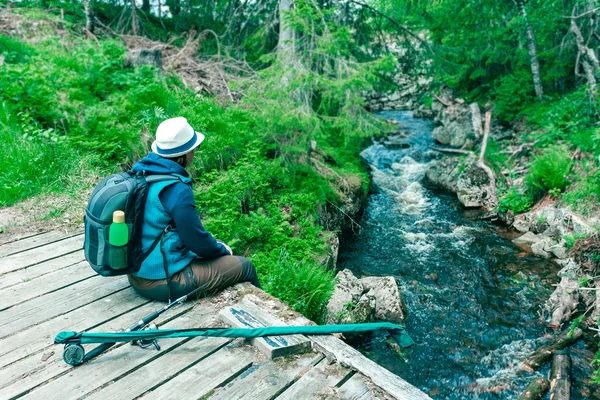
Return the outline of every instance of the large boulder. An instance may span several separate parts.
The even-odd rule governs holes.
[[[433,109],[438,111],[435,119],[440,125],[433,130],[431,137],[441,144],[455,147],[472,146],[476,136],[473,126],[473,112],[472,108],[460,103],[453,103],[441,108],[436,103]]]
[[[391,277],[368,277],[359,279],[354,276],[351,271],[344,269],[336,275],[337,283],[332,296],[327,306],[326,322],[330,324],[357,323],[372,322],[376,320],[398,323],[403,322],[406,314],[406,310],[395,278]]]
[[[360,279],[360,281],[369,294],[373,294],[376,302],[375,317],[378,321],[383,321],[397,323],[403,323],[406,315],[406,308],[401,296],[399,288],[395,278],[390,276],[383,277],[367,277]]]
[[[332,296],[327,306],[327,312],[326,321],[329,324],[372,322],[375,317],[375,301],[374,296],[366,296],[364,287],[349,269],[344,269],[336,275],[337,282]]]
[[[436,186],[452,192],[456,192],[457,178],[459,174],[460,159],[457,157],[445,157],[440,160],[434,161],[430,163],[426,172],[426,178],[429,183]]]
[[[547,302],[545,304],[544,308],[549,317],[547,321],[550,326],[557,329],[561,327],[563,323],[568,322],[575,311],[576,311],[581,300],[580,290],[576,290],[580,287],[576,270],[579,268],[575,262],[571,261],[558,273],[561,280]]]
[[[484,207],[490,202],[493,195],[489,187],[490,183],[490,179],[486,172],[475,164],[474,160],[466,164],[466,166],[457,178],[456,189],[457,196],[459,200],[465,207],[470,208]]]

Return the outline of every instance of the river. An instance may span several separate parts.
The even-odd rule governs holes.
[[[546,341],[544,335],[550,332],[540,315],[544,301],[548,298],[558,280],[556,276],[559,267],[554,263],[531,256],[515,246],[494,226],[477,218],[477,214],[463,209],[455,196],[426,186],[423,180],[428,163],[441,155],[430,148],[434,143],[430,135],[434,125],[432,120],[416,118],[408,111],[379,112],[380,117],[395,120],[406,134],[401,142],[389,147],[377,141],[360,154],[372,168],[372,177],[376,192],[371,194],[360,224],[360,233],[344,241],[340,254],[339,266],[352,270],[358,276],[394,275],[397,279],[408,311],[405,327],[418,344],[397,355],[388,347],[384,336],[374,336],[359,345],[360,351],[436,399],[513,399],[534,377],[547,374],[548,366],[533,374],[520,371],[517,367],[518,361],[526,354]],[[597,398],[585,383],[591,371],[589,365],[591,353],[581,341],[572,348],[574,376],[573,398]]]

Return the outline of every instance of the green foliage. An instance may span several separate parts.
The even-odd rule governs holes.
[[[500,119],[510,121],[514,119],[524,107],[530,103],[534,98],[533,88],[531,84],[531,74],[519,69],[513,74],[504,76],[499,78],[494,90],[495,104],[495,109]]]
[[[534,195],[538,197],[551,190],[562,190],[566,188],[569,182],[568,175],[572,167],[573,163],[568,150],[560,146],[555,146],[544,149],[540,155],[536,155],[528,173],[526,177],[526,182],[529,189]]]
[[[521,192],[515,187],[513,185],[499,200],[499,207],[500,211],[505,212],[511,210],[516,214],[520,214],[525,212],[529,210],[533,203],[533,199],[528,195]]]
[[[596,171],[586,176],[578,182],[568,191],[562,195],[561,202],[577,212],[586,215],[590,215],[596,211],[600,200],[600,172]]]
[[[563,237],[566,243],[567,248],[570,249],[572,248],[577,240],[586,238],[588,236],[584,234],[565,234]]]
[[[17,40],[8,37],[0,34],[0,55],[4,56],[5,62],[10,63],[22,63],[27,61],[29,57],[34,54],[34,50],[30,47],[24,44]]]

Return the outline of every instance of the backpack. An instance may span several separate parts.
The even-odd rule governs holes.
[[[84,221],[85,234],[84,241],[84,248],[85,258],[96,272],[103,276],[113,276],[129,274],[138,272],[143,262],[161,240],[164,232],[156,238],[148,250],[142,252],[142,229],[144,218],[144,208],[150,183],[168,180],[178,180],[178,177],[169,175],[145,175],[145,171],[138,173],[130,171],[110,175],[99,183],[92,193],[85,212]],[[109,243],[109,229],[113,221],[113,212],[118,210],[124,211],[126,224],[129,232],[129,238],[128,243],[122,246],[114,246]]]

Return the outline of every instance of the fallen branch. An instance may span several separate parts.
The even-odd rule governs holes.
[[[538,377],[531,382],[519,396],[518,400],[541,400],[550,388],[550,384],[548,380],[542,377]]]
[[[567,330],[547,344],[540,347],[533,353],[525,358],[521,363],[521,368],[527,371],[532,371],[538,368],[548,361],[556,351],[561,350],[573,344],[583,337],[583,332],[580,328],[576,328],[570,336],[570,329]]]
[[[432,150],[440,152],[451,153],[465,154],[474,157],[474,153],[471,151],[461,149],[447,148],[435,147],[431,147],[431,151]]]
[[[485,115],[485,120],[484,135],[483,139],[480,153],[479,158],[476,165],[484,171],[487,175],[489,179],[489,191],[487,196],[489,200],[486,206],[488,209],[492,209],[496,208],[498,204],[498,200],[496,190],[496,180],[495,175],[491,168],[485,164],[484,159],[488,141],[490,133],[491,123],[491,112],[487,111]]]
[[[443,99],[436,95],[433,95],[434,98],[444,105],[444,106],[449,107],[451,106],[451,103]]]

